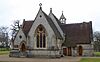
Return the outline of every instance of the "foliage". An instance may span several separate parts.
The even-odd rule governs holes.
[[[17,20],[16,21],[15,20],[11,26],[12,27],[11,30],[11,44],[13,47],[14,43],[14,39],[17,33],[20,28],[20,22],[21,21]]]
[[[14,21],[12,25],[10,26],[12,26],[11,31],[12,29],[12,37],[13,39],[20,28],[20,24],[19,20],[15,20],[17,21]]]
[[[100,56],[100,52],[94,52],[95,57],[96,56]]]
[[[94,37],[95,42],[96,41],[100,41],[100,32],[98,31],[94,32],[94,36],[93,34]]]
[[[0,51],[9,51],[11,49],[9,48],[0,48]]]
[[[100,51],[100,32],[98,31],[96,31],[96,33],[95,31],[93,35],[94,39],[94,47],[95,49],[93,50],[98,51]]]
[[[1,27],[0,28],[0,46],[6,47],[7,45],[8,47],[8,42],[9,44],[8,39],[9,39],[8,32],[8,27],[3,26]]]
[[[82,62],[100,62],[100,58],[83,58],[79,61]]]

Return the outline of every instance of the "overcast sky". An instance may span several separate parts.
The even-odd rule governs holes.
[[[66,23],[74,23],[87,22],[92,21],[93,23],[93,30],[96,31],[100,31],[100,4],[99,0],[0,0],[0,26],[10,26],[13,22],[15,20],[20,20],[22,22],[23,19],[30,20],[34,20],[39,9],[39,3],[42,3],[42,8],[45,13],[46,11],[46,14],[49,14],[50,10],[50,8],[52,8],[53,12],[57,17],[59,19],[61,15],[62,11],[63,11],[65,16],[67,20],[66,19]]]

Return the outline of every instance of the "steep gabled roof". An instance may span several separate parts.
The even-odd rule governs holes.
[[[62,37],[63,39],[63,32],[61,28],[61,23],[58,19],[52,12],[52,8],[50,8],[50,12],[48,16],[50,17],[52,21],[55,25],[57,28],[57,29],[60,33],[60,34]]]
[[[88,23],[84,22],[82,23],[70,24],[66,24],[62,25],[62,28],[64,32],[66,35],[66,42],[65,40],[66,46],[70,45],[68,46],[75,46],[77,44],[90,44],[92,39],[92,23],[90,22],[86,22]]]
[[[24,35],[24,32],[22,28],[20,26],[20,28],[16,33],[14,37],[14,38],[11,39],[12,42],[14,42],[20,30],[21,30]]]
[[[60,27],[61,23],[59,19],[58,21],[58,19],[52,12],[52,8],[50,8],[50,11],[49,16],[52,20],[51,15],[54,17]]]
[[[55,34],[58,38],[63,39],[60,33],[57,28],[53,22],[53,21],[46,13],[42,11],[49,24],[53,30]]]
[[[49,24],[53,30],[55,34],[58,38],[62,39],[62,37],[60,33],[55,25],[52,20],[46,13],[42,11],[42,7],[40,7],[39,11],[37,15],[38,15],[41,10]],[[31,21],[25,21],[24,20],[22,29],[25,35],[27,36],[28,33],[34,21],[33,20]],[[36,17],[37,17],[37,16],[36,15]],[[36,19],[36,18],[35,17],[35,19]]]
[[[29,21],[31,20],[27,21],[23,21],[23,24],[22,29],[25,35],[26,37],[30,29],[31,28],[34,21],[33,20]]]
[[[63,24],[59,21],[61,20],[57,20],[59,19],[52,13],[52,14],[56,20],[60,28],[62,29],[61,25]]]
[[[59,21],[58,19],[52,12],[52,14],[56,20],[59,25],[60,27],[61,25],[60,19]]]

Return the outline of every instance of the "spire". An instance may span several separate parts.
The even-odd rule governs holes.
[[[63,12],[62,10],[62,14],[59,20],[61,21],[59,22],[66,24],[66,19],[64,15],[63,16]]]
[[[39,4],[41,11],[42,9],[42,3]]]

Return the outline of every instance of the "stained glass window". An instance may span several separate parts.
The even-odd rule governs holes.
[[[41,25],[40,24],[37,28],[37,48],[45,48],[46,46],[46,41],[45,30],[43,26]]]

